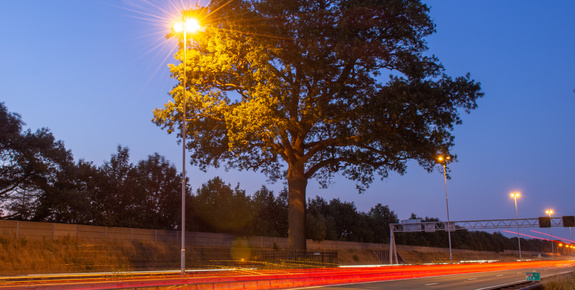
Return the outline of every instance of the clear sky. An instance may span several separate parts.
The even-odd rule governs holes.
[[[478,1],[464,0],[452,1],[424,1],[431,6],[431,16],[437,26],[437,33],[428,38],[430,52],[439,57],[450,75],[455,76],[471,73],[472,78],[481,82],[485,96],[479,100],[479,107],[469,115],[463,115],[463,124],[456,127],[454,152],[460,161],[450,164],[452,178],[447,185],[451,220],[503,219],[515,217],[514,204],[508,193],[518,190],[524,194],[518,202],[520,219],[544,216],[545,209],[554,209],[556,215],[575,215],[575,16],[575,1],[490,0]],[[167,93],[175,83],[169,76],[166,64],[174,62],[175,43],[164,38],[167,31],[166,21],[184,5],[196,5],[193,1],[129,0],[21,0],[0,2],[0,101],[5,103],[10,111],[19,113],[30,128],[48,127],[73,153],[76,160],[83,159],[100,164],[109,159],[119,145],[129,147],[134,164],[156,152],[165,156],[181,170],[181,149],[175,135],[169,135],[151,122],[153,109],[161,106],[170,99]],[[312,181],[307,187],[308,198],[320,195],[329,201],[333,198],[354,202],[360,211],[367,211],[378,202],[391,207],[401,219],[406,219],[412,214],[446,219],[444,182],[440,171],[429,174],[411,162],[407,174],[375,182],[364,194],[358,195],[352,182],[341,179],[325,191]],[[194,189],[217,175],[233,185],[237,184],[251,194],[265,184],[277,193],[284,184],[267,184],[264,174],[210,169],[206,174],[188,165],[188,175]],[[568,231],[557,231],[561,233],[568,238]]]

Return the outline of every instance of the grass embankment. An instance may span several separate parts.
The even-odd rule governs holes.
[[[104,272],[125,272],[143,270],[172,270],[180,268],[180,245],[157,242],[128,241],[92,242],[73,238],[47,239],[12,239],[0,237],[0,276],[32,274]],[[257,261],[256,252],[241,243],[230,248],[192,248],[186,250],[186,268],[221,268],[242,266],[266,269],[324,267],[336,266],[309,261],[275,261],[271,262]],[[338,264],[343,265],[369,265],[387,263],[377,259],[371,250],[361,249],[338,250]],[[416,264],[449,261],[449,253],[437,252],[423,253],[415,251],[399,251],[406,263]],[[493,254],[487,258],[486,253],[454,253],[453,257],[454,261],[490,259],[502,261],[517,259],[515,256]]]
[[[575,290],[575,275],[562,275],[564,276],[559,276],[548,278],[550,279],[545,279],[543,283],[543,289],[548,290]]]
[[[29,274],[70,273],[109,272],[114,273],[147,270],[175,270],[180,269],[180,245],[157,242],[129,241],[94,242],[70,238],[62,238],[54,240],[46,239],[12,239],[0,238],[0,276],[24,275]],[[270,262],[258,261],[254,251],[241,243],[230,248],[188,248],[186,252],[186,268],[205,268],[254,267],[266,269],[291,268],[301,268],[335,266],[311,261],[280,261]],[[357,260],[364,257],[361,253],[349,253],[343,254],[343,259],[350,259]]]
[[[176,262],[179,257],[179,250],[174,247],[169,247],[161,243],[150,243],[117,241],[105,243],[95,243],[69,238],[63,238],[52,241],[46,239],[36,240],[0,238],[0,276],[11,275],[61,273],[96,272],[118,272],[145,269],[149,267],[168,267],[175,268]]]

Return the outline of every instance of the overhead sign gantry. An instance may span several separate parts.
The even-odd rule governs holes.
[[[439,231],[472,230],[498,229],[513,228],[533,228],[538,227],[542,228],[555,227],[575,227],[575,216],[564,216],[562,217],[545,217],[521,219],[478,220],[464,221],[450,221],[448,227],[447,222],[438,221],[434,222],[422,222],[421,219],[407,220],[400,223],[394,223],[390,224],[390,264],[398,262],[397,255],[397,251],[395,243],[395,233],[416,232],[434,232]]]

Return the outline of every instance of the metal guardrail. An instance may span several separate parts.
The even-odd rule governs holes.
[[[318,263],[327,264],[338,264],[338,254],[336,250],[312,251],[281,250],[260,249],[256,249],[255,255],[258,261],[276,262],[281,261],[296,261],[301,260]]]

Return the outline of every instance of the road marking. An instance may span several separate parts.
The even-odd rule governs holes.
[[[500,275],[496,275],[496,277],[500,277],[504,275],[502,274],[498,274]]]
[[[466,279],[469,280],[475,280],[479,278],[468,278],[470,279]]]
[[[495,285],[481,288],[477,288],[473,290],[482,290],[493,289],[499,287],[505,286],[510,284],[521,283],[519,282],[523,282],[526,280],[518,280],[520,281],[516,281],[505,284]]]
[[[425,284],[425,286],[430,286],[440,284],[438,283],[429,283]]]

